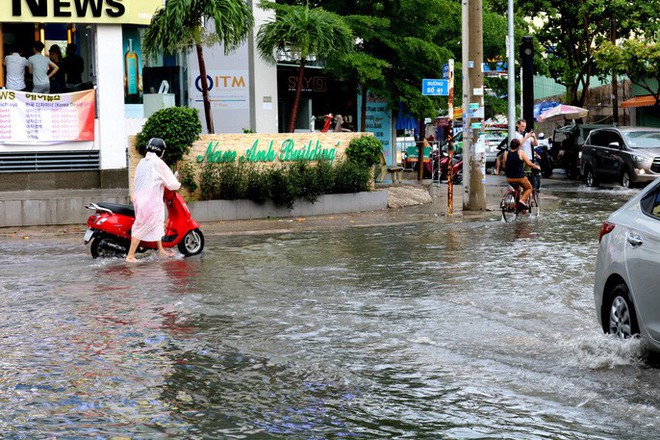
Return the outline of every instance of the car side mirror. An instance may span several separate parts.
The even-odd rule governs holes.
[[[620,148],[620,146],[619,142],[612,142],[608,144],[608,147],[613,148],[618,148],[616,149]]]

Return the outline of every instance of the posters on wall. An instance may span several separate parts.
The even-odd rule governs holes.
[[[392,114],[387,101],[368,93],[367,100],[365,127],[365,132],[371,132],[383,143],[383,152],[388,166],[393,165],[392,138]],[[362,96],[358,95],[358,125],[361,126],[361,120]]]
[[[51,144],[74,141],[94,141],[95,100],[95,90],[88,90],[77,92],[58,94],[41,94],[4,90],[0,90],[0,144],[32,145]]]

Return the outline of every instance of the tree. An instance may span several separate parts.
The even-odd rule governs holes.
[[[592,76],[603,73],[595,62],[595,52],[603,43],[611,38],[612,23],[616,23],[618,37],[625,38],[644,32],[643,29],[657,22],[658,0],[632,3],[626,0],[584,0],[576,1],[554,0],[517,0],[516,8],[529,20],[531,33],[544,50],[549,74],[558,83],[566,86],[568,99],[572,105],[583,106],[587,96]]]
[[[422,78],[437,78],[441,76],[442,66],[451,58],[461,60],[461,3],[450,0],[409,0],[387,1],[355,0],[315,0],[314,4],[343,16],[350,26],[357,41],[355,53],[327,63],[326,70],[338,77],[354,81],[364,97],[367,90],[380,98],[387,99],[393,109],[397,109],[400,100],[408,113],[417,118],[436,116],[441,108],[446,108],[447,97],[422,96],[421,91]],[[484,58],[491,59],[505,56],[506,18],[489,10],[487,3],[484,7]],[[461,87],[460,63],[456,64],[456,78],[455,106],[460,105]],[[280,0],[280,3],[297,4],[304,0]]]
[[[290,51],[293,56],[298,56],[298,77],[295,96],[288,125],[288,132],[294,132],[302,88],[306,61],[311,56],[315,56],[321,59],[331,59],[352,52],[354,48],[354,40],[352,32],[344,20],[338,15],[327,11],[319,7],[281,5],[268,1],[263,1],[259,6],[264,9],[271,9],[275,11],[275,19],[263,24],[257,33],[257,47],[260,54],[265,60],[275,63],[275,50]]]
[[[203,54],[203,45],[220,44],[224,45],[225,54],[229,54],[240,46],[247,38],[253,26],[254,21],[251,8],[244,0],[167,0],[164,7],[158,10],[154,16],[144,35],[144,51],[147,56],[154,56],[161,50],[168,53],[175,53],[179,51],[188,52],[193,46],[196,50],[200,73],[205,116],[208,133],[214,133],[205,62]]]
[[[654,96],[656,106],[660,106],[660,45],[654,42],[641,41],[635,38],[625,40],[619,45],[606,41],[596,53],[596,59],[599,66],[604,70],[627,75],[631,82],[639,86]]]

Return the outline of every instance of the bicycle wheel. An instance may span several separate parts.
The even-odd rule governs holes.
[[[514,194],[511,192],[507,192],[503,197],[501,202],[502,218],[505,222],[510,222],[515,220],[517,216],[516,202]]]
[[[530,216],[535,217],[539,216],[540,212],[539,198],[539,194],[535,191],[533,191],[531,196],[530,199]]]

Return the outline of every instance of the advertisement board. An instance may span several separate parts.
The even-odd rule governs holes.
[[[95,102],[95,90],[88,90],[77,92],[58,94],[39,94],[6,90],[0,90],[0,144],[27,145],[44,145],[75,141],[94,141]]]

